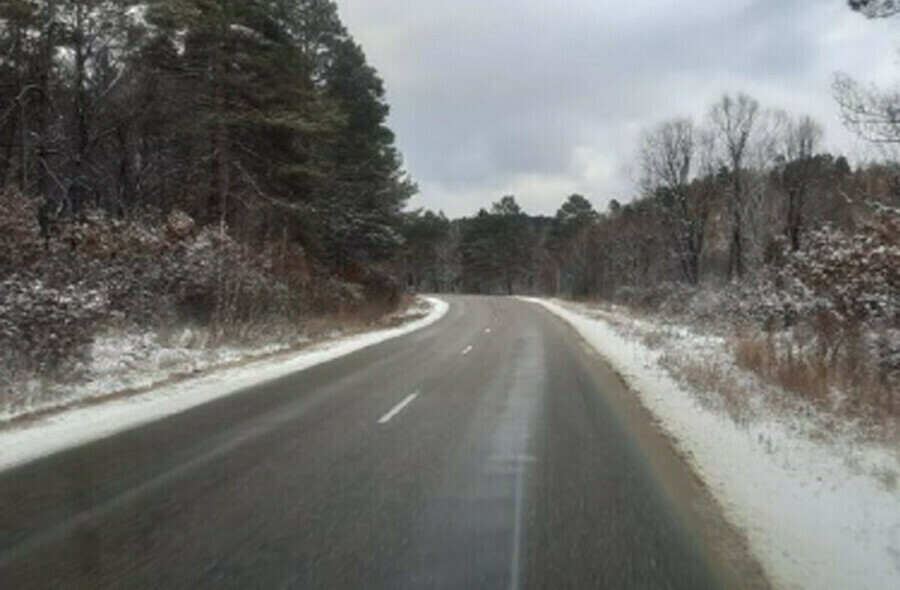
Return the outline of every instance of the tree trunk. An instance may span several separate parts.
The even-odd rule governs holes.
[[[220,36],[213,66],[212,102],[214,119],[213,146],[215,154],[214,163],[214,193],[208,206],[209,220],[213,222],[217,216],[223,233],[226,226],[228,199],[230,188],[230,180],[231,176],[229,139],[226,119],[227,101],[225,84],[226,70],[225,58],[228,54],[226,44],[228,29],[229,13],[227,3],[223,9],[223,15],[219,32]]]
[[[75,92],[76,150],[74,156],[75,167],[72,180],[69,187],[69,198],[72,212],[76,213],[81,209],[85,195],[83,181],[89,141],[89,133],[87,117],[86,64],[87,58],[85,44],[84,4],[78,4],[75,10]]]
[[[787,231],[790,244],[791,250],[796,252],[800,247],[800,235],[802,231],[803,220],[802,215],[803,198],[804,188],[802,187],[788,189],[788,224]]]
[[[729,271],[729,279],[743,279],[745,272],[744,261],[742,227],[742,211],[743,197],[739,166],[735,163],[733,174],[734,173],[732,203],[732,223],[733,221]]]
[[[215,162],[215,190],[218,201],[213,208],[218,207],[218,215],[221,226],[225,226],[227,212],[228,196],[230,189],[230,166],[228,133],[225,121],[225,106],[224,89],[221,83],[217,83],[214,88],[214,98],[215,120],[214,143],[216,155]]]
[[[50,198],[50,177],[48,171],[50,163],[48,162],[49,150],[48,146],[50,127],[50,112],[51,75],[55,51],[55,2],[51,0],[47,5],[47,14],[46,27],[43,34],[42,53],[39,69],[39,85],[40,89],[38,105],[38,136],[37,155],[38,193],[45,198]]]

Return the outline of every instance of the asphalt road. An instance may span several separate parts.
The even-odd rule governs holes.
[[[640,413],[622,400],[624,390],[603,362],[588,352],[570,329],[535,305],[509,299],[452,297],[449,314],[433,326],[318,367],[255,387],[161,421],[0,473],[0,588],[142,588],[462,588],[706,588],[750,586],[757,567],[740,555],[740,539],[732,538],[697,483]]]

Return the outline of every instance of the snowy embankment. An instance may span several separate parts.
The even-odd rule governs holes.
[[[446,302],[433,298],[425,298],[429,306],[424,316],[395,327],[365,332],[335,339],[297,351],[287,353],[242,366],[214,371],[207,375],[156,388],[142,394],[128,396],[53,414],[20,424],[8,424],[0,430],[0,471],[70,447],[100,439],[131,428],[178,413],[205,403],[237,392],[248,387],[312,367],[429,326],[445,315],[449,307]]]
[[[722,505],[729,520],[745,532],[754,552],[777,587],[821,589],[900,589],[900,449],[888,442],[868,442],[832,425],[827,437],[813,411],[797,406],[772,404],[764,385],[732,363],[724,343],[682,327],[661,329],[651,320],[637,320],[621,310],[603,311],[566,302],[531,299],[571,324],[585,340],[610,361],[668,433]],[[739,392],[759,391],[758,399],[742,401],[746,406],[740,417],[683,377],[691,362],[705,363],[701,370],[728,373],[726,379],[754,385]]]

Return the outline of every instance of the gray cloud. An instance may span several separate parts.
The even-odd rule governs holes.
[[[634,192],[630,167],[641,131],[661,119],[681,114],[702,117],[709,105],[725,91],[747,91],[766,105],[814,115],[825,125],[833,149],[857,149],[839,122],[829,89],[834,71],[841,70],[865,80],[888,82],[896,69],[895,36],[897,22],[870,22],[850,12],[843,0],[608,0],[337,0],[346,24],[384,77],[392,110],[391,121],[408,168],[422,189],[411,205],[442,209],[452,215],[470,214],[506,193],[514,193],[530,212],[553,213],[569,191],[583,192],[601,209],[610,198],[626,198]]]

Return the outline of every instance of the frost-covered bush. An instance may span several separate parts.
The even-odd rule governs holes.
[[[296,330],[297,322],[313,314],[360,308],[366,303],[366,286],[343,283],[321,272],[310,272],[301,247],[286,241],[254,247],[238,242],[219,227],[198,227],[188,215],[176,210],[161,222],[150,219],[121,220],[99,211],[88,212],[76,219],[55,220],[43,235],[38,220],[38,204],[14,193],[3,193],[0,206],[0,316],[0,365],[8,375],[12,367],[45,375],[81,359],[96,334],[111,326],[142,331],[175,326],[193,325],[208,328],[220,338],[270,338]]]
[[[103,292],[91,288],[74,272],[68,280],[56,284],[46,281],[40,269],[50,260],[38,221],[39,203],[11,190],[0,192],[0,371],[7,373],[14,371],[49,373],[66,368],[67,362],[81,358],[92,339],[96,322],[108,312],[108,301]]]
[[[307,284],[306,289],[311,307],[316,314],[323,314],[334,313],[358,308],[366,301],[362,286],[356,283],[349,283],[327,275],[321,275],[316,277]]]
[[[0,191],[0,277],[6,276],[31,268],[41,257],[43,248],[38,220],[38,210],[39,204],[36,200],[28,198],[13,190]]]
[[[659,308],[668,313],[689,315],[693,319],[715,323],[724,321],[741,326],[758,326],[771,330],[786,329],[803,322],[829,322],[837,326],[877,325],[882,324],[900,326],[900,213],[885,210],[857,233],[848,234],[826,226],[810,233],[802,249],[796,252],[780,252],[774,258],[778,261],[748,281],[717,286],[707,286],[695,290],[673,289]]]
[[[900,393],[900,329],[888,329],[876,335],[876,343],[874,348],[876,352],[878,365],[886,383],[890,387],[895,389]],[[896,399],[895,402],[900,403],[900,399]]]
[[[784,290],[803,295],[816,301],[816,312],[833,314],[841,322],[884,320],[894,323],[900,322],[900,221],[900,217],[889,212],[880,215],[876,221],[868,225],[860,232],[848,235],[826,226],[812,233],[803,249],[793,254],[778,274],[778,281]]]
[[[399,304],[402,287],[396,277],[376,269],[372,269],[366,273],[361,282],[363,289],[365,300],[374,306],[382,309],[382,311],[395,309]]]
[[[616,291],[613,298],[615,302],[632,307],[645,310],[656,311],[680,312],[684,310],[679,304],[687,300],[694,290],[690,287],[681,283],[662,282],[653,285],[644,287],[626,286],[619,287]]]
[[[127,333],[177,334],[180,328],[200,328],[205,347],[223,343],[268,344],[303,339],[304,324],[314,316],[341,313],[382,313],[385,306],[395,306],[400,287],[379,270],[357,268],[354,282],[339,279],[325,269],[310,264],[302,247],[284,233],[279,241],[237,240],[227,229],[219,226],[201,227],[187,214],[176,209],[163,218],[150,215],[122,219],[100,210],[84,211],[74,217],[51,217],[38,202],[13,191],[0,192],[0,399],[25,378],[63,380],[81,372],[73,370],[88,359],[95,338],[113,329]]]
[[[273,253],[241,244],[217,227],[198,228],[185,213],[174,211],[163,224],[115,219],[97,211],[80,221],[70,223],[59,230],[53,257],[66,264],[49,263],[46,270],[57,283],[66,284],[79,280],[105,293],[109,300],[111,313],[124,320],[142,325],[174,322],[204,324],[214,322],[223,327],[230,323],[256,321],[269,315],[302,310],[302,283],[306,275],[301,272],[276,272]]]
[[[774,244],[768,266],[749,280],[692,289],[663,287],[619,292],[621,300],[699,325],[703,325],[732,338],[740,365],[776,380],[782,387],[818,404],[838,404],[842,410],[877,419],[900,414],[900,211],[881,206],[855,233],[824,226],[807,235],[802,248],[795,252],[788,251],[785,244]],[[657,304],[659,290],[670,292]]]
[[[108,312],[108,301],[102,292],[90,289],[81,284],[74,284],[61,288],[54,288],[37,279],[16,275],[0,281],[0,350],[2,350],[4,366],[8,369],[14,368],[23,371],[34,371],[45,374],[65,368],[68,361],[76,360],[83,356],[93,339],[96,325]]]

